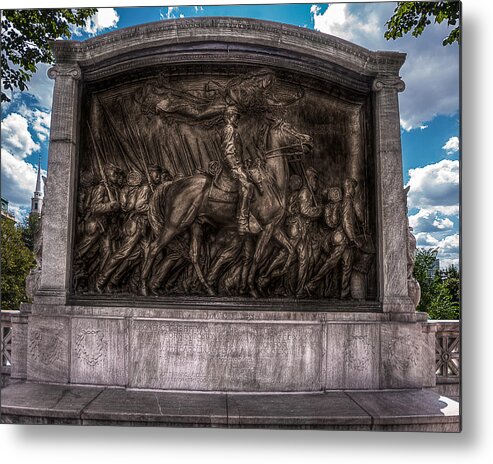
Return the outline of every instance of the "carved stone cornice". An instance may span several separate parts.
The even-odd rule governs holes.
[[[383,89],[394,90],[397,92],[402,92],[405,88],[405,84],[400,77],[396,76],[389,77],[378,77],[373,81],[372,86],[372,90],[375,92],[379,92],[383,90]]]
[[[141,56],[151,49],[154,56],[157,49],[162,49],[164,55],[186,44],[202,44],[213,43],[216,47],[224,45],[228,49],[232,46],[247,54],[251,49],[252,44],[258,47],[271,47],[276,44],[277,49],[307,57],[321,60],[365,76],[375,76],[382,73],[397,74],[405,60],[405,54],[397,52],[372,51],[334,36],[300,27],[268,21],[240,18],[209,17],[205,18],[186,18],[160,21],[121,29],[80,42],[68,40],[56,41],[51,44],[57,63],[76,62],[85,70],[109,62],[113,64],[129,60],[135,56]]]
[[[81,80],[82,74],[80,67],[76,64],[58,64],[48,69],[47,74],[50,79],[56,79],[60,76],[66,76],[70,77],[75,80]]]

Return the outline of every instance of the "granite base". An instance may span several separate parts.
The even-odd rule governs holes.
[[[346,392],[342,391],[331,391],[312,393],[285,393],[253,394],[235,393],[136,391],[128,389],[25,383],[5,387],[2,391],[1,422],[5,424],[50,424],[205,427],[301,429],[460,432],[459,404],[430,390],[391,390]]]

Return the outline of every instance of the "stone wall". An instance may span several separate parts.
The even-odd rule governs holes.
[[[434,329],[424,321],[413,323],[392,322],[386,314],[375,312],[330,312],[236,311],[230,308],[200,311],[180,309],[169,310],[143,309],[127,307],[50,307],[34,305],[34,314],[30,317],[27,362],[27,379],[36,381],[120,386],[169,390],[246,391],[312,391],[346,389],[417,388],[435,386]]]

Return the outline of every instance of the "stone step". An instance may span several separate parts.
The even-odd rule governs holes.
[[[156,391],[131,390],[115,388],[28,383],[10,384],[1,390],[1,423],[100,425],[208,427],[358,430],[426,431],[435,432],[460,432],[460,420],[459,403],[430,390],[331,391],[306,393],[255,393]]]

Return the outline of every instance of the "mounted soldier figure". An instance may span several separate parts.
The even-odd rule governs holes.
[[[240,235],[244,235],[248,233],[257,233],[262,229],[257,220],[250,212],[250,204],[254,190],[253,184],[250,180],[250,176],[243,163],[242,156],[242,145],[240,136],[238,132],[238,126],[239,112],[235,106],[228,106],[224,113],[224,119],[225,125],[222,132],[222,152],[224,156],[224,162],[231,175],[239,184],[238,226],[238,231]]]

